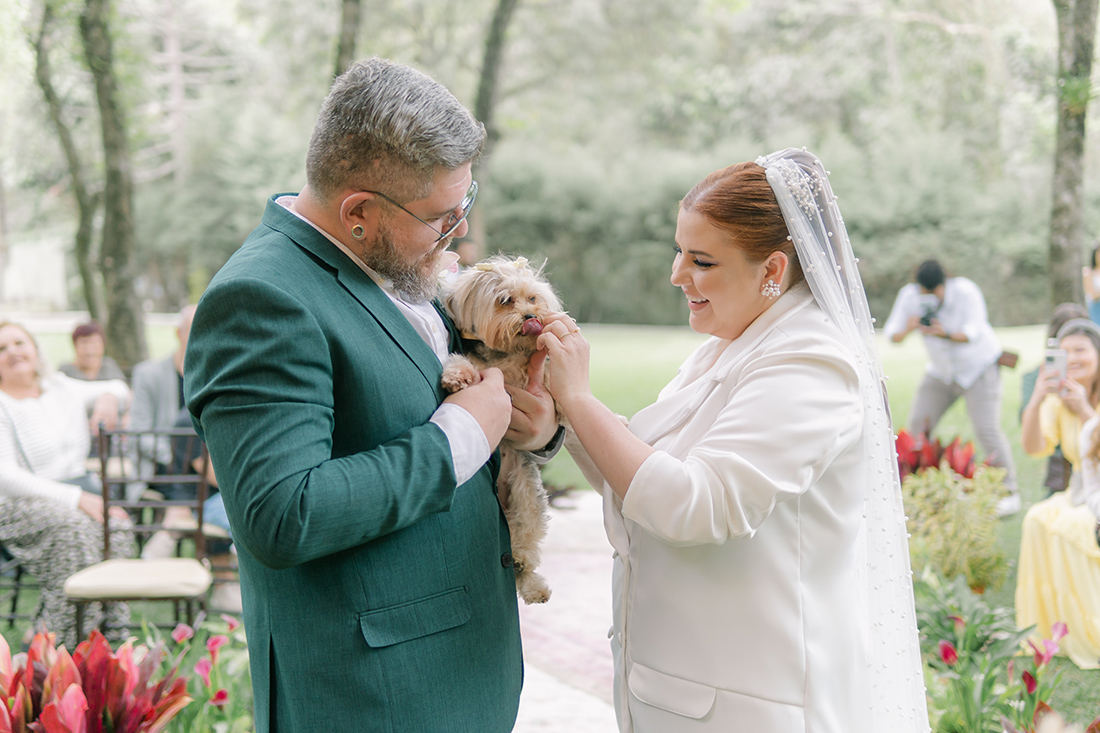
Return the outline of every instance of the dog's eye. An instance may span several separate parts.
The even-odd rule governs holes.
[[[535,296],[530,296],[527,300],[531,303],[536,303],[537,301],[537,297]]]
[[[510,306],[513,302],[513,298],[509,296],[502,296],[499,301],[501,306]]]

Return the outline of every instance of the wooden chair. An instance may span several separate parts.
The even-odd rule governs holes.
[[[190,539],[194,557],[174,557],[162,559],[111,559],[110,534],[104,521],[104,560],[69,576],[64,586],[65,593],[76,606],[76,630],[79,639],[84,635],[84,615],[87,604],[95,602],[166,601],[173,604],[176,621],[180,621],[182,609],[189,624],[194,622],[197,607],[203,607],[213,579],[205,554],[205,526],[203,520],[203,505],[207,495],[206,465],[209,460],[205,447],[191,428],[174,428],[148,431],[118,430],[100,430],[99,453],[105,518],[113,505],[127,508],[134,521],[134,533],[140,547],[151,534],[165,528]],[[197,521],[186,529],[165,527],[162,521],[165,508],[185,505],[195,513]],[[173,464],[166,473],[158,473],[150,457],[159,441],[170,441],[173,448]],[[156,489],[172,484],[195,487],[194,499],[172,501],[157,497]],[[155,491],[146,491],[135,501],[126,501],[126,486],[142,484]],[[201,471],[191,472],[187,456],[199,456]]]

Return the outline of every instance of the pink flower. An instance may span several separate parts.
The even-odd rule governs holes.
[[[961,633],[964,631],[966,624],[963,618],[960,617],[960,616],[954,615],[947,617],[954,622],[955,629],[956,633]]]
[[[231,633],[241,626],[241,622],[233,616],[226,614],[221,614],[222,620],[226,622],[228,626],[228,629]]]
[[[211,686],[210,675],[212,670],[213,664],[211,660],[204,657],[199,660],[196,664],[194,670],[203,680],[207,688]]]
[[[1007,680],[1009,685],[1011,685],[1013,681],[1014,673],[1014,659],[1010,659],[1007,665]]]
[[[220,708],[227,704],[228,700],[228,694],[227,690],[223,688],[218,690],[210,699],[210,704],[216,707]]]
[[[1044,639],[1042,643],[1044,648],[1041,651],[1031,640],[1027,641],[1033,652],[1034,663],[1037,669],[1050,663],[1054,656],[1059,650],[1059,646],[1056,642],[1049,639]]]
[[[1034,694],[1038,685],[1037,679],[1028,671],[1024,671],[1021,678],[1025,685],[1028,694]]]
[[[942,639],[939,643],[939,650],[942,661],[947,665],[952,666],[958,662],[958,654],[957,649],[949,642]]]
[[[1052,625],[1052,641],[1056,642],[1068,635],[1068,626],[1063,622],[1058,621]]]
[[[212,662],[216,663],[219,649],[223,646],[228,643],[229,639],[226,635],[214,635],[209,638],[206,645],[207,649],[210,654]]]
[[[190,639],[194,636],[194,632],[193,628],[183,623],[179,623],[171,633],[172,639],[178,644]]]

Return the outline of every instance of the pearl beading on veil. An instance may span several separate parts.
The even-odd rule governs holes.
[[[874,327],[857,265],[826,171],[818,159],[807,151],[790,148],[757,159],[776,195],[806,279],[819,306],[838,327],[859,368],[861,389],[865,406],[864,441],[866,491],[860,543],[861,577],[864,595],[857,603],[865,617],[869,654],[869,691],[874,731],[921,733],[929,730],[925,692],[916,623],[906,529],[886,385],[878,357]]]

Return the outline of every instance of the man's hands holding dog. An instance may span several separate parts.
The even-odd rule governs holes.
[[[491,448],[497,446],[505,435],[512,417],[512,405],[510,397],[504,386],[503,376],[498,368],[489,368],[480,372],[479,381],[448,396],[444,401],[456,404],[463,408],[475,418],[485,435]]]

